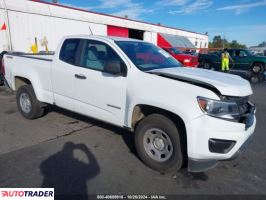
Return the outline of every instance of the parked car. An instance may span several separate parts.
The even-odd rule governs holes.
[[[107,122],[134,132],[136,149],[142,161],[150,167],[161,172],[170,172],[179,170],[184,164],[188,164],[188,170],[196,172],[206,170],[215,166],[218,161],[230,159],[236,157],[254,132],[256,122],[255,107],[249,100],[252,90],[249,82],[238,76],[200,69],[185,68],[169,54],[152,44],[142,41],[124,38],[112,38],[100,36],[70,36],[62,38],[55,55],[28,55],[8,53],[4,55],[3,66],[7,83],[16,94],[18,110],[25,118],[32,120],[42,116],[47,105],[55,105],[71,111]],[[151,52],[161,58],[147,62],[143,59],[141,64],[136,58],[138,54],[143,53],[143,48],[146,52]]]
[[[234,62],[230,62],[230,70],[235,70],[248,71],[259,74],[264,72],[265,70],[266,61],[266,57],[261,56],[257,56],[252,53],[248,50],[242,49],[229,49],[228,51]],[[221,68],[221,55],[222,51],[216,51],[218,52],[214,52],[207,54],[200,54],[199,57],[200,67],[207,69],[218,70],[218,72]]]
[[[3,70],[1,66],[0,68],[0,86],[4,84],[4,79],[3,75],[4,71],[4,67]],[[3,55],[7,52],[3,51],[5,52],[0,53],[0,63],[2,63]],[[0,65],[2,66],[4,65]]]
[[[198,56],[198,54],[196,50],[187,50],[183,51],[184,54],[188,54],[191,55]]]
[[[197,56],[184,53],[181,51],[175,48],[164,48],[164,50],[171,54],[174,58],[183,64],[184,66],[189,67],[198,67],[199,63],[198,61],[198,57]]]

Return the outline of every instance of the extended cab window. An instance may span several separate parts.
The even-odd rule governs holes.
[[[228,50],[228,54],[229,53],[231,57],[235,57],[235,51],[233,50]]]
[[[67,63],[74,65],[76,61],[76,55],[77,51],[80,41],[80,39],[68,39],[66,40],[65,40],[62,46],[61,51],[59,57],[59,59]]]
[[[104,43],[99,41],[87,40],[85,42],[85,47],[82,54],[81,59],[81,66],[86,68],[93,69],[99,71],[105,71],[105,66],[111,63],[118,63],[124,66],[126,66],[125,65],[119,56],[111,47]]]

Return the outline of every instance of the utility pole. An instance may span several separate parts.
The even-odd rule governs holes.
[[[6,32],[8,40],[8,50],[10,51],[14,50],[13,49],[11,38],[10,25],[9,21],[9,17],[7,7],[5,0],[3,0],[5,12],[5,17],[7,25],[7,29]]]
[[[223,43],[223,50],[225,47],[225,34],[223,32],[223,40],[222,45]]]

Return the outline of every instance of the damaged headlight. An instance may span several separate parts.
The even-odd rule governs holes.
[[[236,121],[239,121],[240,117],[240,114],[238,106],[236,103],[236,102],[231,101],[227,101],[215,100],[203,97],[198,97],[197,100],[200,107],[203,112],[210,116],[211,116],[224,119]]]

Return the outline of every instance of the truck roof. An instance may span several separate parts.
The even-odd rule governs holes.
[[[85,39],[102,39],[112,41],[131,41],[146,42],[144,41],[130,38],[120,37],[115,37],[95,35],[68,35],[70,36],[65,36],[64,39],[78,38]]]

